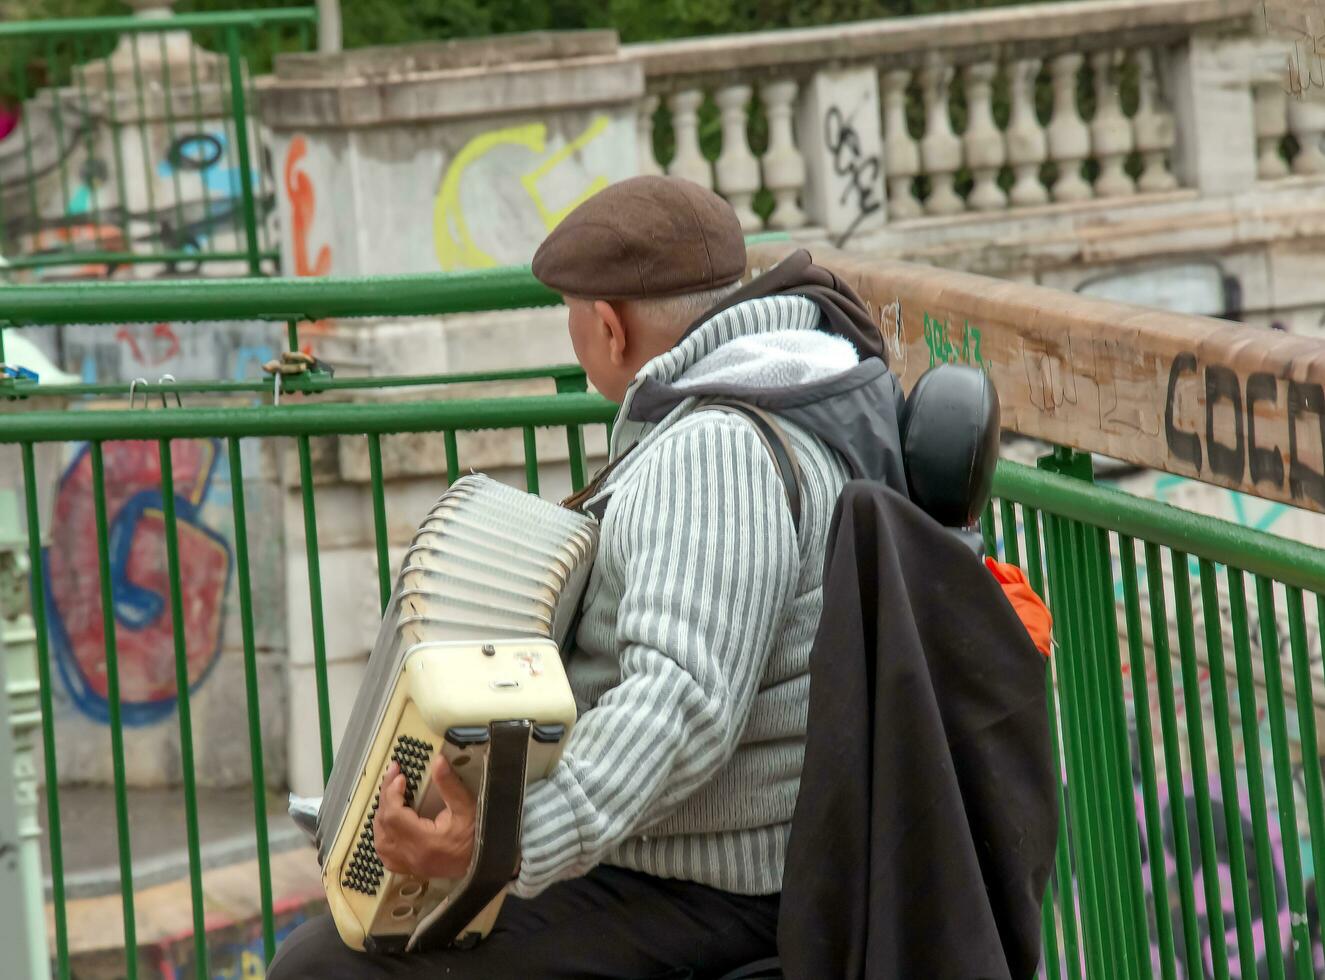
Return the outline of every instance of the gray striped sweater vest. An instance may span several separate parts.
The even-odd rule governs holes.
[[[600,544],[568,667],[581,715],[558,766],[526,795],[521,868],[511,890],[526,897],[604,863],[752,895],[778,892],[803,759],[808,701],[808,658],[822,609],[821,581],[832,507],[849,475],[844,459],[804,429],[782,421],[801,468],[802,530],[794,532],[781,477],[750,422],[722,412],[689,413],[689,399],[656,424],[630,421],[630,399],[646,377],[679,388],[725,384],[737,389],[791,389],[839,375],[857,365],[851,344],[815,330],[819,309],[801,296],[750,300],[719,315],[645,367],[626,397],[613,437],[612,456],[636,447],[606,480]]]

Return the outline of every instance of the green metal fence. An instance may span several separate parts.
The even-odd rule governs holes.
[[[62,268],[82,277],[106,277],[122,267],[148,263],[169,274],[221,263],[255,274],[277,268],[279,251],[273,235],[274,185],[251,110],[251,79],[246,50],[309,50],[317,12],[311,7],[178,15],[162,18],[124,17],[0,23],[0,94],[19,104],[18,128],[0,143],[0,254],[9,270]]]
[[[1325,819],[1317,725],[1325,551],[1091,484],[1089,458],[1061,450],[1034,469],[1003,463],[982,525],[990,550],[1025,568],[1033,587],[1047,597],[1056,622],[1049,700],[1063,782],[1058,855],[1044,910],[1047,977],[1314,977],[1325,971],[1318,884],[1325,880]]]
[[[1325,827],[1316,706],[1322,690],[1320,625],[1325,584],[1325,551],[1096,486],[1087,459],[1062,450],[1034,469],[1003,463],[983,526],[990,550],[1023,567],[1054,613],[1056,642],[1048,685],[1055,744],[1063,775],[1058,860],[1044,906],[1045,977],[1313,977],[1325,969],[1317,884],[1325,879]],[[291,439],[298,460],[322,771],[331,768],[332,735],[327,678],[327,638],[348,611],[323,606],[313,440],[328,436],[366,443],[381,602],[391,590],[382,440],[397,433],[442,432],[448,481],[466,465],[459,434],[501,428],[522,434],[524,481],[536,493],[546,474],[534,437],[538,428],[564,429],[573,486],[584,484],[585,426],[611,426],[613,406],[579,389],[572,370],[547,397],[121,411],[39,412],[0,416],[0,443],[19,446],[33,580],[41,584],[46,560],[34,458],[45,444],[87,445],[106,677],[124,932],[129,950],[135,947],[135,900],[125,781],[125,750],[105,450],[125,439],[149,445],[159,461],[171,633],[178,697],[175,702],[192,896],[195,974],[209,977],[188,669],[189,639],[183,630],[176,455],[185,440],[218,439],[228,461],[237,594],[239,602],[264,953],[269,959],[275,938],[254,629],[249,520],[242,446]],[[293,349],[300,320],[329,316],[418,314],[552,300],[519,270],[464,277],[404,277],[392,281],[234,283],[226,291],[165,283],[64,290],[62,303],[42,288],[17,289],[5,321],[11,324],[253,316],[289,322]],[[45,589],[32,590],[38,642],[57,973],[71,975],[53,691],[51,618]],[[35,394],[27,382],[10,382],[9,395]],[[125,972],[137,976],[137,960],[129,953]]]

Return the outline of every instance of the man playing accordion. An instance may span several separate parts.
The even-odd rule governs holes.
[[[810,651],[820,621],[825,550],[834,504],[847,479],[896,462],[853,458],[873,450],[825,437],[845,411],[871,440],[896,441],[897,381],[884,369],[861,381],[865,360],[883,361],[877,329],[855,295],[801,252],[744,286],[745,241],[735,212],[716,194],[678,178],[645,177],[616,183],[579,206],[548,237],[533,260],[534,275],[564,296],[574,352],[596,390],[621,405],[606,471],[571,502],[599,518],[600,541],[567,669],[580,716],[550,777],[531,784],[525,798],[519,870],[492,932],[476,946],[384,957],[348,950],[327,917],[304,924],[284,943],[268,973],[272,980],[384,977],[619,978],[712,977],[774,953],[783,867],[805,750]],[[385,868],[426,878],[459,877],[469,865],[474,846],[475,800],[440,756],[431,774],[447,806],[436,820],[424,820],[405,804],[405,777],[389,768],[373,830]],[[794,458],[796,507],[774,445],[787,442]],[[760,407],[755,414],[715,410],[700,399],[729,398]]]

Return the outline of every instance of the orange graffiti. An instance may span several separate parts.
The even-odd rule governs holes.
[[[295,276],[324,276],[329,273],[331,264],[331,251],[325,244],[318,250],[316,260],[310,264],[308,257],[308,238],[315,209],[315,193],[313,185],[306,172],[294,169],[307,152],[306,142],[302,136],[294,136],[290,143],[284,170],[285,184],[290,203],[292,219]]]
[[[122,230],[112,225],[89,223],[41,228],[26,236],[24,251],[36,255],[62,251],[68,246],[88,245],[92,251],[119,252],[127,251],[127,247]],[[112,267],[106,264],[90,263],[79,268],[76,276],[86,278],[102,278],[111,276]]]

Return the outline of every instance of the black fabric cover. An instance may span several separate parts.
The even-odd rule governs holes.
[[[872,980],[1032,977],[1040,958],[1040,906],[1056,845],[1057,812],[1045,693],[1045,663],[995,581],[971,551],[901,495],[875,484],[857,480],[846,485],[835,510],[826,560],[823,616],[812,654],[806,759],[788,847],[777,946],[787,980]]]

